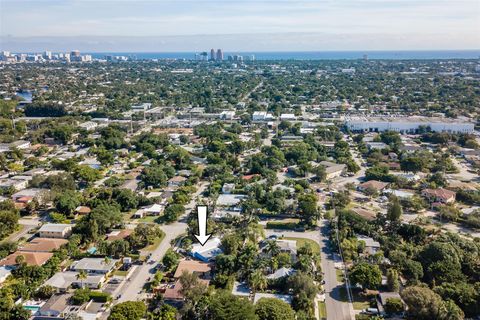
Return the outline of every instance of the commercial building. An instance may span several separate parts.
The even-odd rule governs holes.
[[[345,119],[345,126],[350,130],[356,132],[372,132],[395,131],[401,133],[413,133],[417,132],[422,128],[436,132],[465,133],[470,133],[474,131],[474,124],[468,121],[468,119],[458,119],[440,118],[416,116],[410,117],[353,117]]]
[[[273,119],[273,115],[264,111],[255,111],[252,116],[252,121],[269,121]]]

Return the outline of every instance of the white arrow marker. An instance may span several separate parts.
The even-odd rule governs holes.
[[[197,206],[198,223],[199,233],[198,235],[194,235],[198,241],[203,247],[205,243],[206,243],[211,236],[211,234],[207,235],[206,236],[207,222],[207,206]]]

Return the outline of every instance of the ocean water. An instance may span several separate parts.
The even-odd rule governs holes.
[[[236,55],[249,56],[254,55],[256,60],[344,60],[363,59],[364,55],[368,55],[368,59],[392,60],[441,59],[480,59],[480,50],[444,50],[440,51],[320,51],[298,52],[224,52],[225,59],[230,55]],[[137,59],[180,59],[193,60],[195,56],[195,52],[94,52],[90,53],[94,58],[103,58],[107,55],[135,57]]]

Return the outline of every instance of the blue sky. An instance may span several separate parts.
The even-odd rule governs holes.
[[[116,50],[132,45],[131,51],[146,49],[154,51],[156,47],[147,39],[154,39],[159,51],[171,51],[178,50],[193,51],[214,42],[215,47],[233,46],[232,50],[323,50],[476,49],[480,48],[480,0],[309,0],[305,1],[283,0],[215,0],[39,0],[0,0],[0,47],[15,45],[33,46],[52,43],[56,39],[59,46],[78,37],[83,46],[89,47],[87,39],[91,40],[90,47],[101,41],[103,46],[108,46],[108,40]]]

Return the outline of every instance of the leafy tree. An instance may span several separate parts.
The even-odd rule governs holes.
[[[331,208],[340,209],[344,208],[351,202],[348,190],[343,192],[338,192],[333,194],[330,199],[329,203],[329,207]]]
[[[154,243],[155,239],[159,238],[163,233],[161,229],[157,225],[147,224],[138,224],[133,233],[129,236],[129,241],[133,248],[142,248],[150,244]]]
[[[81,305],[89,301],[90,299],[90,289],[86,288],[81,288],[83,289],[78,289],[74,291],[74,293],[71,298],[71,302],[75,305]]]
[[[14,231],[15,231],[18,225],[18,223],[19,217],[17,212],[13,211],[2,210],[1,212],[0,210],[0,239],[2,239],[9,235]]]
[[[408,172],[412,172],[414,173],[422,171],[426,166],[426,162],[421,158],[416,156],[408,156],[410,157],[403,158],[400,162],[400,166],[403,171]]]
[[[129,210],[137,208],[139,201],[135,193],[132,191],[128,189],[115,189],[113,193],[115,200],[120,206],[122,211],[129,211]]]
[[[350,273],[349,277],[352,284],[357,284],[361,285],[363,289],[377,289],[381,284],[382,278],[382,274],[380,269],[377,265],[373,265],[365,262],[361,262],[353,267]]]
[[[167,304],[163,304],[160,308],[158,308],[151,313],[149,315],[149,320],[176,320],[178,312],[177,309]]]
[[[239,297],[233,295],[229,292],[225,291],[220,291],[212,296],[209,300],[208,309],[210,316],[210,320],[222,320],[226,319],[235,320],[256,320],[257,318],[254,307],[249,301]]]
[[[295,320],[295,313],[288,303],[278,299],[272,298],[262,298],[255,304],[255,312],[259,320]]]
[[[387,272],[387,285],[389,290],[391,291],[398,292],[400,288],[399,278],[398,271],[392,268],[389,268]]]
[[[478,283],[474,285],[464,282],[450,283],[446,282],[441,284],[440,286],[436,286],[433,290],[438,294],[445,300],[450,300],[452,301],[461,308],[467,317],[474,317],[478,315],[480,308],[480,286]]]
[[[185,207],[183,205],[179,204],[171,204],[166,207],[166,208],[164,212],[164,218],[166,222],[173,222],[177,220],[185,211]]]
[[[317,197],[313,194],[306,194],[299,196],[298,203],[298,208],[299,214],[303,223],[304,223],[308,226],[314,226],[319,216],[319,211],[317,207]]]
[[[143,318],[146,312],[146,306],[144,302],[140,301],[128,301],[114,305],[108,318],[110,320],[139,320]]]
[[[402,300],[397,298],[387,298],[385,305],[385,310],[387,314],[397,314],[403,312],[404,308],[404,306]]]
[[[407,310],[407,314],[414,319],[425,320],[436,319],[440,320],[455,319],[463,319],[463,313],[453,302],[445,303],[440,296],[428,288],[424,287],[417,287],[409,287],[402,291],[401,295],[408,308]],[[462,315],[462,318],[457,316]]]
[[[49,285],[45,285],[43,286],[42,286],[37,290],[36,295],[38,298],[47,300],[48,299],[55,294],[56,291],[55,288]]]
[[[391,202],[390,200],[389,206],[387,212],[387,219],[392,222],[400,221],[399,220],[403,212],[402,207],[397,197],[392,197]]]
[[[179,259],[178,255],[172,249],[168,249],[164,256],[162,260],[162,262],[167,270],[172,270],[178,265]]]
[[[57,196],[54,201],[55,206],[58,211],[63,214],[67,215],[71,215],[74,211],[80,204],[80,201],[79,196],[75,191],[71,190],[65,190],[65,191]]]

